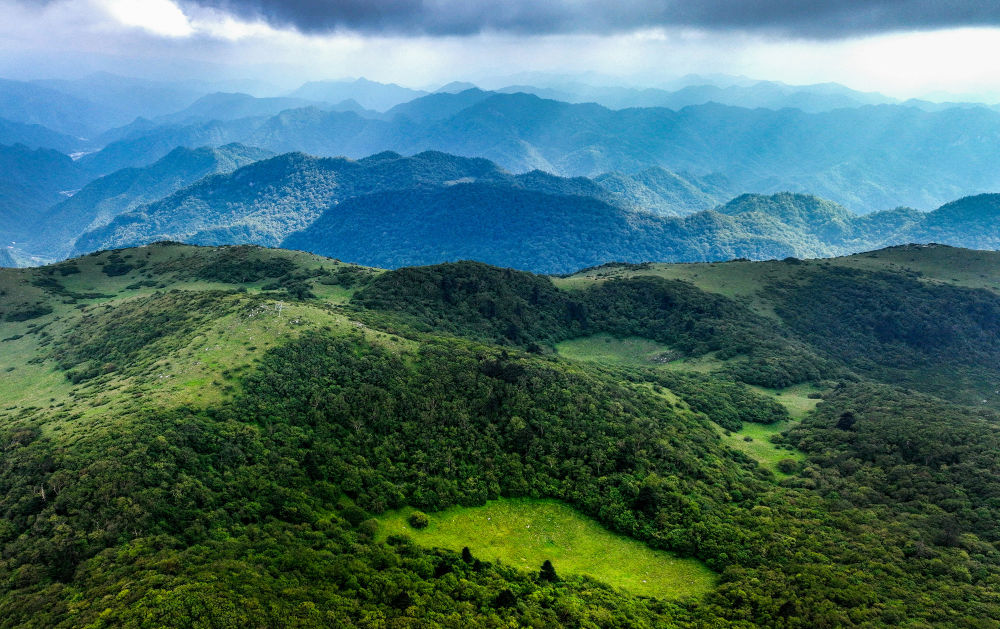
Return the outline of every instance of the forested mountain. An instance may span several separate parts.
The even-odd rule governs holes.
[[[668,216],[686,215],[697,211],[711,209],[727,201],[735,195],[727,179],[719,175],[698,178],[688,174],[679,174],[655,166],[638,172],[628,174],[617,172],[607,173],[594,177],[594,181],[617,197],[620,203],[630,204],[637,209],[642,209]]]
[[[145,168],[130,168],[96,179],[68,198],[37,217],[27,241],[22,246],[40,255],[51,257],[65,257],[80,234],[107,224],[116,217],[141,205],[159,200],[211,174],[227,173],[248,164],[272,156],[269,152],[236,144],[231,144],[216,148],[190,149],[179,147],[157,162]]]
[[[961,246],[994,247],[998,239],[992,195],[968,198],[927,214],[906,207],[859,216],[832,202],[802,194],[743,195],[716,207],[711,199],[724,197],[719,179],[686,178],[657,168],[633,175],[609,174],[594,179],[557,177],[538,171],[515,175],[486,160],[429,152],[408,157],[386,152],[357,161],[288,154],[245,167],[229,175],[208,178],[163,199],[135,208],[79,237],[73,250],[77,253],[170,240],[202,244],[258,244],[299,249],[359,263],[391,268],[469,258],[538,272],[563,273],[611,261],[697,261],[831,256],[909,242],[939,242]],[[70,209],[90,205],[90,194],[62,205]],[[957,212],[961,208],[976,208],[977,222]],[[692,212],[712,204],[714,209]]]
[[[147,166],[161,159],[177,147],[194,148],[204,146],[219,146],[240,142],[240,138],[249,135],[254,129],[265,121],[266,117],[223,121],[215,121],[185,125],[154,125],[141,121],[132,126],[135,130],[122,139],[113,141],[98,152],[85,155],[79,159],[80,166],[97,178],[125,168],[134,168]]]
[[[954,198],[1000,188],[1000,176],[992,161],[1000,134],[1000,113],[984,108],[953,108],[934,113],[897,105],[870,106],[812,114],[792,109],[749,109],[708,104],[687,107],[679,111],[662,108],[611,110],[592,104],[568,104],[524,94],[489,94],[474,91],[436,94],[402,107],[391,120],[365,118],[353,112],[333,112],[310,108],[288,110],[267,119],[248,118],[234,121],[155,129],[115,143],[82,162],[102,175],[121,167],[149,164],[179,145],[192,146],[240,142],[278,152],[301,151],[316,155],[358,157],[389,149],[407,154],[433,150],[490,159],[513,172],[538,169],[557,174],[594,176],[610,171],[639,172],[654,166],[698,176],[721,172],[733,191],[770,193],[785,190],[815,194],[859,212],[902,206],[931,209]]]
[[[87,145],[81,139],[57,132],[37,124],[27,124],[8,120],[0,118],[0,145],[9,145],[21,144],[33,149],[42,148],[52,149],[69,154]]]
[[[468,258],[536,272],[564,273],[610,261],[642,262],[652,260],[693,261],[828,255],[835,251],[864,249],[867,242],[826,241],[814,233],[826,229],[827,216],[810,216],[801,222],[785,222],[781,216],[765,213],[731,216],[715,211],[700,212],[683,218],[665,218],[648,212],[636,212],[588,197],[553,194],[534,190],[520,190],[504,183],[465,183],[435,190],[395,191],[353,198],[329,208],[307,228],[286,238],[281,246],[327,255],[354,262],[392,268]],[[814,199],[793,197],[793,202],[811,203]],[[767,206],[781,205],[781,194]],[[878,235],[870,235],[871,240],[882,241]]]
[[[449,118],[470,106],[478,103],[490,97],[493,93],[473,88],[454,92],[450,91],[440,92],[420,97],[395,106],[387,111],[384,116],[387,120],[392,120],[400,116],[419,122],[424,122]]]
[[[669,246],[669,223],[656,215],[625,210],[588,197],[559,195],[514,187],[508,183],[461,183],[431,190],[390,191],[351,198],[329,208],[306,228],[283,239],[282,247],[314,252],[354,262],[393,268],[452,260],[473,259],[515,268],[567,272],[611,260],[662,259]]]
[[[972,197],[964,198],[945,205],[927,215],[926,219],[910,231],[913,240],[919,242],[935,242],[951,244],[959,243],[970,248],[994,250],[1000,248],[1000,235],[996,227],[1000,218],[1000,194],[985,194]]]
[[[5,245],[28,238],[36,220],[44,210],[63,199],[84,184],[88,178],[68,156],[50,149],[30,149],[23,145],[0,146],[0,171],[3,175],[0,179],[0,241]]]
[[[351,197],[387,190],[404,190],[444,185],[466,178],[490,180],[512,178],[487,160],[462,158],[438,153],[425,153],[408,159],[393,153],[381,153],[359,161],[312,157],[297,153],[290,153],[246,166],[229,175],[210,177],[165,199],[119,217],[106,226],[82,235],[75,245],[78,250],[87,252],[110,244],[136,244],[165,239],[217,244],[239,242],[278,245],[288,234],[308,226],[327,207]]]
[[[989,627],[1000,614],[997,414],[1000,355],[1000,253],[909,246],[832,260],[680,265],[609,265],[559,280],[470,262],[383,272],[293,252],[244,247],[204,248],[163,244],[91,255],[43,268],[0,271],[0,417],[0,578],[0,617],[4,626],[416,626],[777,627],[892,626]],[[515,537],[480,515],[491,504],[509,512],[554,501],[657,554],[662,569],[680,556],[708,577],[699,588],[645,596],[618,584],[607,546],[589,548],[590,528],[578,528],[571,548],[560,547],[539,519],[519,527],[546,530],[537,544],[565,558],[524,567],[497,561],[486,541],[497,532],[508,543]],[[428,543],[423,531],[443,531],[456,513],[471,522],[446,542]],[[650,357],[612,353],[641,342],[656,349]],[[570,568],[581,552],[597,560],[584,574]]]

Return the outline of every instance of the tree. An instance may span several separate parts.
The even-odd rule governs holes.
[[[799,466],[798,462],[794,459],[790,458],[784,458],[777,463],[777,467],[780,472],[787,474],[792,474],[797,471]]]
[[[539,573],[539,579],[543,581],[552,582],[558,581],[558,577],[554,568],[550,560],[545,560]]]
[[[469,548],[467,547],[463,547],[461,554],[462,559],[465,563],[470,564],[474,563],[474,558]]]
[[[408,523],[415,529],[421,529],[426,528],[429,524],[429,519],[427,515],[420,511],[414,511],[407,519]]]
[[[498,594],[493,603],[494,608],[508,608],[516,606],[517,600],[511,589],[504,589]]]
[[[840,416],[836,425],[838,429],[847,431],[852,429],[857,420],[854,414],[850,411],[846,411]]]

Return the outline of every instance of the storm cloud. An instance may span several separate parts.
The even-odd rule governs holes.
[[[418,35],[468,35],[483,32],[526,34],[607,33],[662,27],[692,27],[710,30],[741,31],[814,39],[828,39],[907,30],[931,30],[951,27],[1000,25],[1000,3],[987,0],[543,0],[184,0],[188,4],[219,9],[247,19],[261,18],[278,27],[292,27],[307,34],[340,30]]]

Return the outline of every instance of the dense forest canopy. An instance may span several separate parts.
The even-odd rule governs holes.
[[[0,272],[4,409],[0,438],[0,623],[4,626],[410,626],[421,623],[445,626],[995,626],[999,617],[996,411],[980,405],[984,383],[971,377],[944,387],[947,375],[973,372],[993,387],[998,266],[981,253],[944,248],[904,248],[831,261],[684,265],[612,265],[557,279],[470,262],[384,272],[299,253],[248,247],[200,248],[163,244],[86,256],[50,267]],[[499,497],[556,498],[617,533],[700,562],[717,575],[708,594],[668,601],[641,597],[562,570],[557,562],[524,571],[459,548],[426,549],[404,535],[380,536],[378,515],[411,506],[431,515],[450,507],[476,507]],[[553,350],[561,341],[594,337],[647,338],[665,349],[664,360],[633,364],[568,360]],[[779,476],[730,443],[749,425],[778,426],[777,454],[786,458]],[[793,403],[795,387],[809,387],[816,409],[804,415]],[[944,320],[949,330],[930,341],[917,333]],[[937,266],[945,254],[968,282]]]

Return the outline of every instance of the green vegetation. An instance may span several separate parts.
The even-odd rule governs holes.
[[[779,467],[784,460],[791,460],[798,466],[804,459],[804,454],[788,447],[776,444],[772,439],[788,430],[794,423],[790,421],[785,421],[766,425],[747,423],[738,431],[732,432],[720,427],[720,433],[725,444],[729,447],[744,453],[780,478],[788,477],[791,472],[785,472]]]
[[[833,374],[835,366],[813,352],[806,346],[775,329],[774,325],[739,302],[706,292],[684,282],[652,276],[639,276],[592,283],[575,291],[559,291],[550,280],[526,273],[469,262],[401,269],[382,274],[355,295],[354,302],[368,309],[395,312],[397,321],[420,330],[437,330],[499,344],[517,345],[536,352],[559,341],[602,332],[621,338],[642,337],[669,346],[686,356],[701,357],[708,355],[725,362],[724,371],[743,382],[771,387],[784,387]]]
[[[679,559],[669,553],[653,550],[636,541],[610,533],[592,520],[583,517],[567,506],[551,500],[501,499],[479,507],[458,507],[435,513],[427,527],[415,530],[408,521],[411,510],[386,513],[379,518],[379,538],[384,539],[391,535],[409,535],[419,545],[457,550],[468,546],[474,557],[488,561],[499,561],[527,572],[538,569],[544,561],[550,560],[560,576],[585,575],[636,594],[669,600],[708,593],[715,585],[716,576],[696,561]]]
[[[380,273],[297,252],[161,245],[91,255],[54,267],[0,271],[0,315],[38,306],[51,312],[0,324],[0,626],[313,626],[754,627],[993,627],[1000,616],[1000,483],[996,412],[935,397],[936,360],[994,377],[993,293],[889,268],[837,270],[841,263],[719,264],[712,282],[758,287],[752,298],[736,298],[663,276],[664,267],[609,267],[572,279],[569,291],[542,277],[470,263]],[[644,596],[620,579],[637,570],[640,555],[576,571],[569,555],[497,559],[478,547],[487,530],[468,517],[511,505],[560,510],[552,525],[564,532],[582,526],[584,545],[603,535],[661,557],[652,566],[701,566],[716,575],[685,597]],[[822,304],[787,313],[793,299],[817,296],[826,277],[825,301],[853,324],[824,333]],[[929,346],[907,335],[941,317],[955,328]],[[661,365],[640,360],[648,347],[685,352],[684,359]],[[685,369],[683,361],[708,357],[721,363],[709,371]],[[420,539],[442,533],[453,516],[457,532],[446,544]],[[578,361],[553,353],[552,346],[584,349]],[[121,275],[104,273],[109,264],[131,267]],[[862,363],[863,345],[883,352]],[[796,373],[798,385],[773,388]],[[378,525],[389,519],[406,534]],[[615,350],[601,359],[598,342]]]
[[[407,158],[387,151],[360,160],[324,159],[293,152],[250,163],[264,153],[236,144],[217,149],[177,150],[145,169],[126,169],[95,182],[51,210],[47,222],[58,226],[44,229],[33,246],[51,259],[71,250],[76,253],[170,240],[209,245],[248,243],[302,250],[368,265],[391,268],[473,259],[499,266],[548,273],[566,273],[616,260],[636,263],[651,260],[685,261],[811,258],[851,253],[906,242],[942,242],[965,246],[994,247],[1000,243],[995,227],[1000,210],[1000,195],[965,197],[927,214],[903,207],[859,216],[833,202],[805,194],[744,194],[721,204],[726,185],[684,177],[654,167],[633,175],[609,174],[592,179],[559,177],[536,171],[514,176],[492,162],[428,151]],[[285,112],[292,117],[308,114]]]
[[[560,342],[555,345],[556,352],[570,359],[591,361],[606,364],[641,366],[651,366],[668,362],[675,358],[676,353],[668,347],[647,339],[636,337],[620,339],[607,334],[598,334]]]

